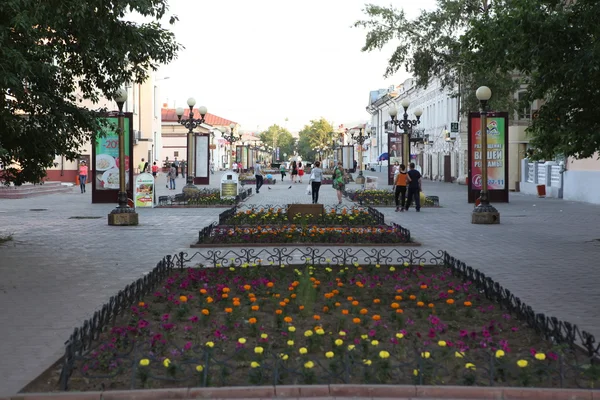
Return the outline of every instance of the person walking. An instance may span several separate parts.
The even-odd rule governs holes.
[[[151,168],[152,174],[155,179],[157,176],[159,167],[158,166],[155,161],[153,164]]]
[[[262,170],[262,166],[260,162],[256,162],[254,166],[254,171],[256,182],[256,193],[258,194],[260,189],[263,185],[264,180],[263,177],[264,174]]]
[[[293,183],[296,183],[297,178],[298,174],[297,164],[296,161],[293,161],[291,167],[291,178]]]
[[[85,161],[83,159],[80,163],[79,170],[79,181],[80,185],[81,193],[85,193],[86,191],[86,184],[88,173],[88,168]]]
[[[172,165],[173,167],[174,165],[176,173],[174,177],[174,179],[178,177],[179,173],[179,168],[180,164],[176,156]]]
[[[169,182],[169,190],[176,190],[176,182],[175,180],[178,174],[177,168],[175,163],[172,163],[168,174]]]
[[[342,162],[340,161],[335,168],[333,172],[333,187],[337,192],[338,204],[342,204],[342,198],[345,188],[344,171],[342,166]]]
[[[400,164],[398,173],[395,175],[395,179],[394,183],[395,187],[395,196],[396,212],[400,211],[404,211],[405,204],[406,200],[407,184],[407,173],[406,168],[404,164]]]
[[[312,196],[312,203],[317,205],[318,201],[319,193],[323,176],[323,171],[320,167],[321,164],[320,161],[316,161],[313,168],[312,168],[310,177]]]
[[[138,166],[139,171],[139,175],[140,174],[145,172],[144,166],[145,167],[147,168],[147,164],[144,159],[143,157],[141,160],[141,161]]]
[[[418,170],[415,169],[415,164],[411,162],[409,166],[409,170],[407,174],[408,190],[406,207],[405,210],[408,211],[412,202],[414,197],[416,211],[420,212],[421,205],[420,203],[421,181],[421,175]]]
[[[299,182],[302,183],[302,178],[304,174],[304,167],[302,163],[303,162],[299,162],[297,167],[298,171]]]
[[[282,183],[286,175],[286,169],[284,164],[281,164],[280,168],[281,178]]]

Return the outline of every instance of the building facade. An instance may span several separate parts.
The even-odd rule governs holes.
[[[162,147],[160,150],[159,158],[161,165],[167,160],[183,160],[187,158],[187,139],[188,129],[179,123],[176,113],[176,109],[172,108],[162,108],[161,113],[161,129]],[[222,137],[221,128],[229,129],[230,125],[235,124],[234,133],[238,133],[239,125],[237,123],[213,114],[207,113],[205,116],[205,123],[195,130],[199,133],[206,133],[210,134],[210,153],[215,169],[227,168],[231,160],[230,149],[229,143]],[[182,119],[189,118],[189,108],[186,108]],[[194,109],[194,118],[200,118],[199,113],[197,109]]]

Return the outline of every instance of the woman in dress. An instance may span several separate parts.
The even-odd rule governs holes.
[[[298,174],[297,164],[296,161],[293,161],[291,165],[291,178],[293,183],[296,183],[297,178]]]
[[[302,163],[303,162],[298,162],[298,163],[297,167],[298,171],[299,182],[302,183],[302,178],[304,174],[304,167]]]
[[[344,172],[341,161],[339,161],[333,172],[333,188],[336,189],[337,193],[338,200],[338,204],[342,204],[342,199],[343,193],[345,189]]]

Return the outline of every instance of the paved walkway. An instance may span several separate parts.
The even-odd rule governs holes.
[[[44,370],[61,355],[64,343],[73,330],[112,295],[151,269],[165,255],[181,251],[191,252],[189,245],[197,238],[198,230],[217,219],[219,209],[139,209],[140,225],[136,227],[110,227],[105,217],[115,205],[109,204],[91,204],[91,193],[81,194],[76,187],[71,193],[16,200],[0,200],[0,235],[10,233],[15,240],[0,246],[0,313],[3,322],[0,326],[0,395],[13,394]],[[439,195],[443,209],[423,209],[421,213],[395,213],[392,208],[381,208],[388,222],[397,222],[410,229],[416,239],[424,244],[422,249],[445,250],[495,279],[537,310],[577,324],[600,338],[599,304],[600,206],[550,199],[544,199],[513,193],[509,204],[495,204],[501,213],[502,225],[492,226],[471,225],[470,220],[472,205],[466,204],[466,186],[424,181],[424,189],[427,195]],[[263,189],[246,202],[253,204],[283,204],[311,200],[305,192],[307,182],[292,185],[287,181]],[[323,204],[335,204],[337,200],[331,185],[324,185],[320,197]],[[179,193],[185,182],[180,178],[175,193],[158,184],[159,195]],[[69,219],[82,216],[100,219]],[[366,173],[372,175],[385,179],[381,173]]]

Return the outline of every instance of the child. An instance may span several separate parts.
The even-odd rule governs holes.
[[[286,175],[286,169],[284,164],[282,163],[280,167],[281,179],[282,183]]]

